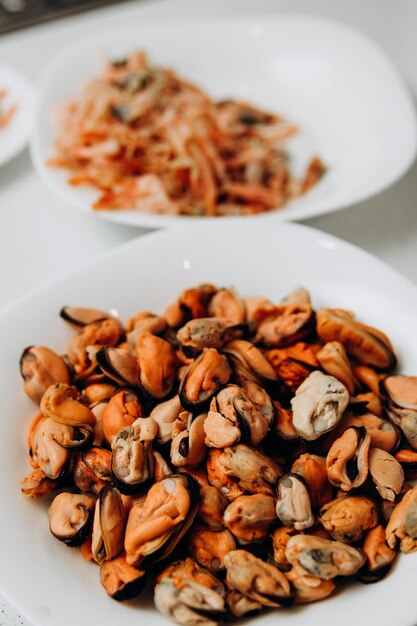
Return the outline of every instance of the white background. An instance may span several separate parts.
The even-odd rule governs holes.
[[[59,49],[102,28],[117,28],[134,20],[179,18],[185,16],[228,15],[260,13],[301,12],[338,18],[364,30],[380,43],[396,64],[413,93],[417,97],[417,39],[415,33],[417,22],[417,2],[413,0],[161,0],[123,3],[82,15],[0,37],[0,61],[13,65],[35,82],[45,63]],[[27,151],[0,170],[0,309],[42,283],[70,271],[101,252],[141,234],[146,231],[104,222],[94,215],[89,216],[69,210],[47,190],[32,170]],[[400,181],[388,190],[366,201],[338,212],[303,222],[359,245],[392,265],[417,284],[417,163]],[[0,625],[27,624],[12,609],[0,603]],[[360,268],[353,268],[351,273],[360,272]]]

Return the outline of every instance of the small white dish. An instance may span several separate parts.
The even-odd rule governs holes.
[[[77,550],[71,550],[53,538],[48,528],[46,504],[29,500],[20,494],[20,479],[28,473],[26,441],[28,425],[38,409],[24,394],[18,369],[21,352],[30,344],[47,345],[61,353],[65,353],[67,341],[72,334],[57,314],[64,303],[117,310],[123,321],[140,310],[162,311],[184,288],[204,282],[236,287],[241,295],[259,294],[278,301],[292,289],[302,285],[311,291],[314,306],[342,307],[355,312],[359,318],[387,333],[396,349],[400,372],[417,374],[417,288],[396,272],[366,252],[324,233],[301,225],[283,223],[267,229],[263,223],[240,219],[221,228],[214,222],[162,231],[132,241],[105,254],[83,268],[28,295],[0,314],[0,394],[3,420],[0,441],[2,514],[0,518],[0,591],[35,626],[69,626],[89,624],[135,626],[173,626],[153,606],[151,598],[145,594],[132,604],[119,604],[109,599],[100,584],[98,567],[85,561]],[[410,626],[415,623],[415,582],[417,574],[417,554],[401,556],[389,576],[376,585],[350,584],[325,601],[306,606],[269,612],[251,621],[253,625],[271,626],[283,619],[286,626],[302,626],[306,624],[336,624],[340,626],[373,623],[385,626]]]
[[[4,90],[7,92],[2,104],[6,110],[12,106],[18,107],[9,124],[0,129],[0,167],[8,162],[23,150],[27,143],[31,129],[34,99],[34,93],[29,81],[15,69],[7,65],[0,65],[0,91]]]
[[[78,42],[51,62],[40,81],[40,95],[36,109],[31,151],[35,168],[49,187],[73,208],[89,212],[98,194],[94,188],[72,187],[67,183],[69,172],[48,167],[45,161],[54,154],[54,138],[58,132],[53,122],[53,111],[59,105],[76,97],[83,85],[100,72],[104,57],[119,58],[137,48],[147,51],[152,63],[170,67],[206,90],[216,99],[231,97],[244,98],[260,106],[282,114],[287,120],[298,125],[301,131],[288,145],[295,171],[301,172],[313,154],[318,154],[329,168],[326,174],[310,192],[279,210],[260,215],[256,219],[279,221],[305,219],[359,202],[389,186],[405,172],[415,158],[417,142],[415,111],[411,98],[395,67],[375,42],[351,27],[335,21],[298,15],[221,18],[163,23],[138,23],[117,31],[102,33],[82,43]],[[103,219],[143,227],[161,227],[198,221],[203,218],[144,214],[138,210],[97,212]]]

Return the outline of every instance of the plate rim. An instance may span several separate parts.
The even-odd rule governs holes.
[[[401,179],[413,165],[417,156],[417,110],[408,84],[403,74],[379,42],[366,32],[344,21],[331,17],[314,15],[307,12],[288,12],[278,13],[253,13],[236,16],[227,15],[219,16],[175,18],[171,20],[151,18],[145,18],[142,23],[150,28],[161,29],[190,28],[208,23],[215,24],[231,24],[241,26],[249,26],[258,22],[276,23],[284,21],[295,22],[308,22],[312,24],[342,31],[371,47],[385,67],[391,71],[399,89],[410,121],[409,135],[410,141],[410,150],[399,169],[386,176],[382,183],[374,184],[364,195],[360,188],[353,193],[348,201],[340,199],[327,204],[324,197],[325,208],[310,210],[308,204],[297,208],[296,216],[286,213],[286,209],[291,209],[291,200],[282,210],[278,209],[265,213],[244,217],[256,221],[271,221],[275,223],[308,219],[347,208],[368,200],[385,191]],[[80,38],[68,45],[53,59],[44,66],[37,82],[37,94],[34,102],[32,131],[29,138],[29,152],[34,169],[47,188],[69,208],[95,216],[106,221],[138,228],[172,228],[179,224],[183,226],[203,221],[207,223],[221,219],[221,223],[236,221],[240,216],[211,217],[156,215],[143,213],[134,209],[118,211],[95,210],[83,200],[67,192],[72,188],[67,182],[66,188],[58,182],[45,164],[39,142],[39,122],[42,118],[41,107],[43,93],[57,69],[71,57],[75,49],[86,48],[113,41],[120,38],[120,32],[105,28],[94,36]],[[134,26],[128,24],[122,29],[130,35],[134,31]]]
[[[118,255],[127,249],[142,245],[142,240],[150,241],[156,238],[173,236],[176,232],[191,231],[195,229],[206,228],[206,224],[202,222],[181,226],[177,225],[169,229],[157,229],[141,234],[115,246],[112,246],[69,270],[62,272],[57,276],[47,280],[32,288],[0,309],[0,322],[21,305],[44,292],[63,282],[68,278],[89,268],[114,255]],[[358,245],[313,226],[307,224],[289,221],[284,221],[276,224],[276,228],[288,228],[308,232],[317,239],[321,238],[330,242],[332,246],[341,247],[364,256],[390,273],[407,286],[417,293],[417,284],[386,261]],[[237,227],[254,226],[244,217],[235,217],[232,223]],[[209,228],[216,229],[216,222],[210,221]],[[255,227],[262,227],[260,222],[256,222]]]

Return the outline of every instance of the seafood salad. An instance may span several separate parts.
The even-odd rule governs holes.
[[[148,580],[153,584],[155,605],[162,614],[185,626],[206,626],[260,612],[264,607],[284,607],[326,599],[346,578],[374,584],[388,574],[399,551],[409,553],[417,550],[417,488],[411,485],[417,466],[417,376],[398,374],[395,350],[386,334],[338,307],[314,310],[309,292],[298,288],[278,304],[262,297],[240,297],[234,289],[203,284],[185,290],[160,315],[143,309],[125,323],[105,311],[67,306],[60,313],[74,331],[63,356],[46,346],[29,346],[22,354],[20,366],[25,392],[37,407],[27,435],[31,472],[22,481],[22,493],[32,499],[47,499],[50,534],[67,546],[80,549],[83,558],[98,566],[101,584],[112,599],[123,601],[139,595]]]
[[[261,110],[250,103],[237,100],[215,101],[200,88],[180,77],[173,70],[152,66],[143,51],[135,51],[128,58],[107,63],[102,75],[88,82],[78,96],[61,109],[58,121],[59,132],[55,142],[55,155],[47,161],[50,166],[67,169],[71,172],[70,185],[93,185],[100,193],[92,208],[102,210],[132,209],[151,214],[202,216],[252,215],[280,208],[291,199],[308,191],[322,177],[325,167],[318,156],[313,156],[302,178],[296,178],[291,172],[289,157],[283,146],[285,141],[299,130],[274,113]]]
[[[0,130],[4,128],[10,124],[14,117],[16,113],[17,109],[17,105],[11,105],[6,107],[4,102],[7,96],[7,91],[4,89],[0,89]]]

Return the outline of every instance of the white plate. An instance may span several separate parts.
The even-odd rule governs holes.
[[[47,345],[62,353],[71,334],[57,313],[64,303],[117,309],[123,320],[142,309],[161,312],[185,287],[208,281],[223,285],[234,285],[242,295],[259,294],[278,300],[295,287],[303,285],[312,291],[314,306],[342,307],[355,311],[361,319],[380,328],[389,335],[397,349],[402,372],[417,373],[417,288],[389,267],[363,251],[326,234],[298,224],[281,224],[270,230],[260,223],[238,220],[220,228],[212,223],[154,233],[123,245],[61,280],[34,292],[11,307],[0,316],[0,395],[3,420],[0,441],[0,490],[2,501],[0,520],[0,591],[34,624],[41,626],[69,626],[89,624],[135,626],[169,625],[168,621],[153,610],[151,600],[141,597],[132,605],[121,605],[109,599],[100,585],[98,567],[84,561],[77,550],[70,550],[50,536],[45,505],[28,500],[20,494],[20,478],[28,472],[25,441],[28,424],[37,409],[24,395],[18,369],[19,356],[26,345]],[[415,622],[415,582],[417,578],[417,554],[400,557],[394,572],[379,584],[367,586],[353,584],[327,601],[289,611],[282,610],[259,617],[253,623],[272,626],[281,618],[289,626],[309,624],[377,624],[381,626],[396,626],[413,626]]]
[[[327,174],[311,192],[282,209],[256,218],[267,220],[296,220],[335,210],[362,200],[380,191],[398,179],[412,163],[416,152],[416,118],[411,98],[394,66],[384,53],[370,38],[348,26],[334,21],[297,15],[224,18],[164,23],[138,23],[125,29],[101,34],[87,42],[75,44],[46,69],[40,84],[40,96],[35,115],[35,126],[31,149],[35,167],[50,188],[73,207],[89,212],[98,192],[92,188],[71,187],[67,184],[68,172],[47,167],[45,161],[54,154],[53,141],[57,133],[51,118],[56,105],[74,98],[85,82],[98,74],[104,57],[117,58],[137,48],[146,49],[153,63],[171,67],[207,90],[215,98],[240,97],[282,114],[300,127],[301,132],[289,145],[296,170],[300,170],[314,153],[320,155],[329,168]],[[104,211],[99,214],[106,220],[139,226],[158,227],[197,221],[202,218],[145,215],[137,211]]]
[[[8,162],[18,154],[25,147],[28,140],[31,128],[34,98],[33,90],[28,80],[13,68],[6,65],[0,65],[0,90],[7,90],[6,98],[1,102],[7,110],[12,105],[17,105],[17,109],[10,123],[3,128],[0,128],[0,167]]]

